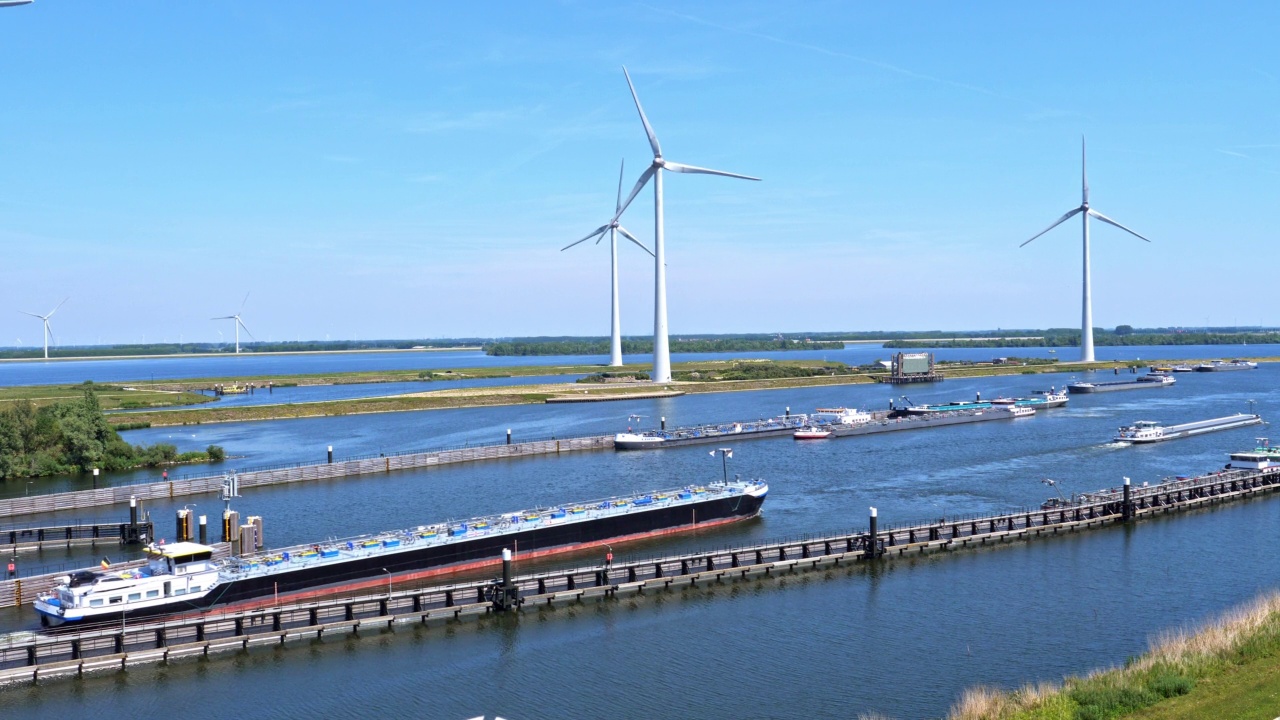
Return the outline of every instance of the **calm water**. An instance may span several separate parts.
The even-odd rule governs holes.
[[[421,717],[653,717],[657,701],[683,717],[852,717],[871,709],[899,717],[938,717],[964,688],[979,683],[1010,685],[1114,663],[1142,651],[1149,634],[1215,613],[1280,582],[1275,556],[1280,504],[1266,500],[1074,537],[921,560],[572,609],[446,630],[404,629],[354,640],[336,640],[45,686],[0,690],[0,718],[76,713],[149,716],[180,703],[195,717],[225,716],[227,708],[252,709],[268,717],[366,717],[376,713]],[[762,518],[706,534],[628,548],[619,555],[670,551],[799,533],[865,527],[868,505],[878,506],[884,524],[1036,505],[1052,492],[1038,481],[1051,476],[1069,492],[1117,484],[1125,474],[1140,482],[1221,467],[1229,451],[1252,446],[1255,427],[1143,447],[1116,447],[1107,442],[1118,426],[1141,418],[1177,422],[1247,411],[1250,398],[1265,418],[1280,410],[1280,366],[1249,372],[1180,375],[1174,388],[1072,397],[1070,407],[1027,419],[817,443],[799,443],[785,438],[738,443],[729,471],[769,479],[772,489]],[[267,541],[279,545],[716,478],[720,462],[698,446],[639,453],[591,453],[488,463],[248,491],[235,507],[265,517]],[[495,440],[511,426],[517,435],[615,431],[626,425],[628,413],[667,417],[669,424],[758,417],[836,404],[883,407],[893,392],[889,387],[861,386],[692,396],[617,404],[474,409],[129,432],[130,442],[174,441],[183,449],[217,442],[252,465],[318,459],[331,442],[343,455]],[[908,391],[917,403],[1024,393],[1067,378],[1015,377],[949,381]],[[163,535],[170,535],[176,502],[151,505]],[[4,627],[30,627],[35,619],[25,610],[0,613]],[[198,512],[216,516],[222,506],[214,497],[194,497]],[[23,563],[61,562],[67,557],[55,552],[23,556]],[[95,516],[118,518],[127,510],[109,507]]]
[[[0,362],[0,386],[75,383],[89,379],[99,382],[117,382],[192,378],[376,371],[543,365],[550,366],[607,364],[608,356],[489,357],[478,351],[407,352],[373,353],[323,353],[300,355],[231,355],[216,357],[162,357],[112,360]],[[1239,355],[1280,356],[1280,345],[1253,345],[1245,346],[1167,346],[1097,347],[1097,359],[1221,358]],[[673,353],[673,362],[750,358],[789,359],[821,359],[855,365],[885,360],[898,351],[871,344],[849,344],[844,350],[728,353]],[[1078,358],[1078,348],[1013,348],[967,349],[935,349],[938,360],[987,360],[1001,356]],[[628,363],[651,363],[651,355],[627,355]]]

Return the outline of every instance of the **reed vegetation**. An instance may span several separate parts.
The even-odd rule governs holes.
[[[947,720],[1103,720],[1138,717],[1181,718],[1274,717],[1274,706],[1265,711],[1265,703],[1280,693],[1280,677],[1275,670],[1280,663],[1280,592],[1271,592],[1196,628],[1184,628],[1163,633],[1153,638],[1147,652],[1120,667],[1095,672],[1083,677],[1069,677],[1062,683],[1034,683],[1009,692],[980,686],[967,691],[951,709]],[[1264,715],[1251,714],[1264,709]],[[1262,707],[1251,707],[1257,701]]]

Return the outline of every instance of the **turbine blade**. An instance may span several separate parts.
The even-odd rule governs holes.
[[[247,292],[240,309],[238,312],[242,311],[246,303],[251,291],[250,291],[248,292]]]
[[[760,181],[760,178],[756,177],[716,170],[667,161],[663,163],[663,168],[677,173],[694,174],[704,174],[722,176],[756,181]]]
[[[1111,219],[1091,208],[1088,212],[1094,217],[1102,221],[1125,231],[1147,242],[1151,242],[1151,241],[1138,233]]]
[[[53,332],[50,324],[46,320],[45,325],[45,329],[49,336],[50,342],[55,345],[57,344],[56,338]]]
[[[236,319],[237,316],[232,315],[234,316],[223,316],[211,318],[211,320],[235,319]]]
[[[625,164],[625,157],[620,164],[620,169],[617,193],[616,201],[615,212],[619,214],[621,213],[621,194]]]
[[[637,181],[630,194],[621,205],[614,217],[613,221],[618,220],[622,214],[628,208],[630,204],[656,171],[657,166],[651,165],[640,177]]]
[[[568,245],[560,250],[563,251],[568,249],[602,234],[602,233],[610,228],[610,225],[606,224],[598,228],[583,238]]]
[[[17,311],[23,314],[24,314],[41,319],[43,320],[45,316],[42,316],[37,314],[24,311]]]
[[[625,237],[634,243],[653,257],[654,253],[622,226],[618,226],[617,230]]]
[[[1062,216],[1047,228],[1023,243],[1018,247],[1023,247],[1048,232],[1075,215],[1083,211],[1083,207],[1077,207]]]
[[[661,157],[662,154],[658,140],[644,112],[628,72],[624,65],[623,70],[634,101],[655,157]]]
[[[1082,204],[1087,205],[1089,196],[1087,180],[1087,157],[1085,137],[1082,133]]]
[[[254,340],[256,341],[256,337],[250,332],[245,324],[237,317],[237,321],[242,329]]]
[[[69,300],[69,296],[62,301],[51,311],[44,317],[50,317],[64,304]]]

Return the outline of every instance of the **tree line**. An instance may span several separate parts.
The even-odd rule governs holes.
[[[0,479],[84,473],[96,468],[109,471],[203,460],[221,460],[226,456],[221,446],[211,445],[204,451],[179,453],[173,444],[161,443],[149,446],[133,445],[123,440],[107,421],[91,382],[87,382],[81,398],[38,407],[29,400],[19,400],[0,410]]]
[[[800,339],[752,338],[724,338],[720,339],[671,339],[670,352],[691,353],[705,353],[759,351],[831,350],[844,349],[843,342],[812,342]],[[609,339],[590,340],[518,341],[489,343],[484,346],[485,354],[492,356],[606,355],[610,353]],[[624,354],[647,354],[653,351],[652,339],[622,339],[622,350]]]

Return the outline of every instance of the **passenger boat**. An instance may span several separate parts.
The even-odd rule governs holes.
[[[1172,372],[1192,372],[1195,370],[1192,366],[1185,364],[1181,364],[1177,365],[1174,365],[1171,369]]]
[[[832,434],[832,430],[818,427],[805,427],[795,431],[794,436],[795,440],[803,440],[826,439]]]
[[[61,578],[51,591],[39,594],[33,604],[45,626],[183,611],[285,593],[326,588],[336,590],[378,577],[406,580],[498,563],[503,549],[512,549],[526,558],[702,528],[754,517],[759,513],[769,488],[765,482],[737,480],[470,519],[287,548],[220,561],[213,560],[213,547],[187,542],[148,547],[146,568],[114,572],[81,571]]]

